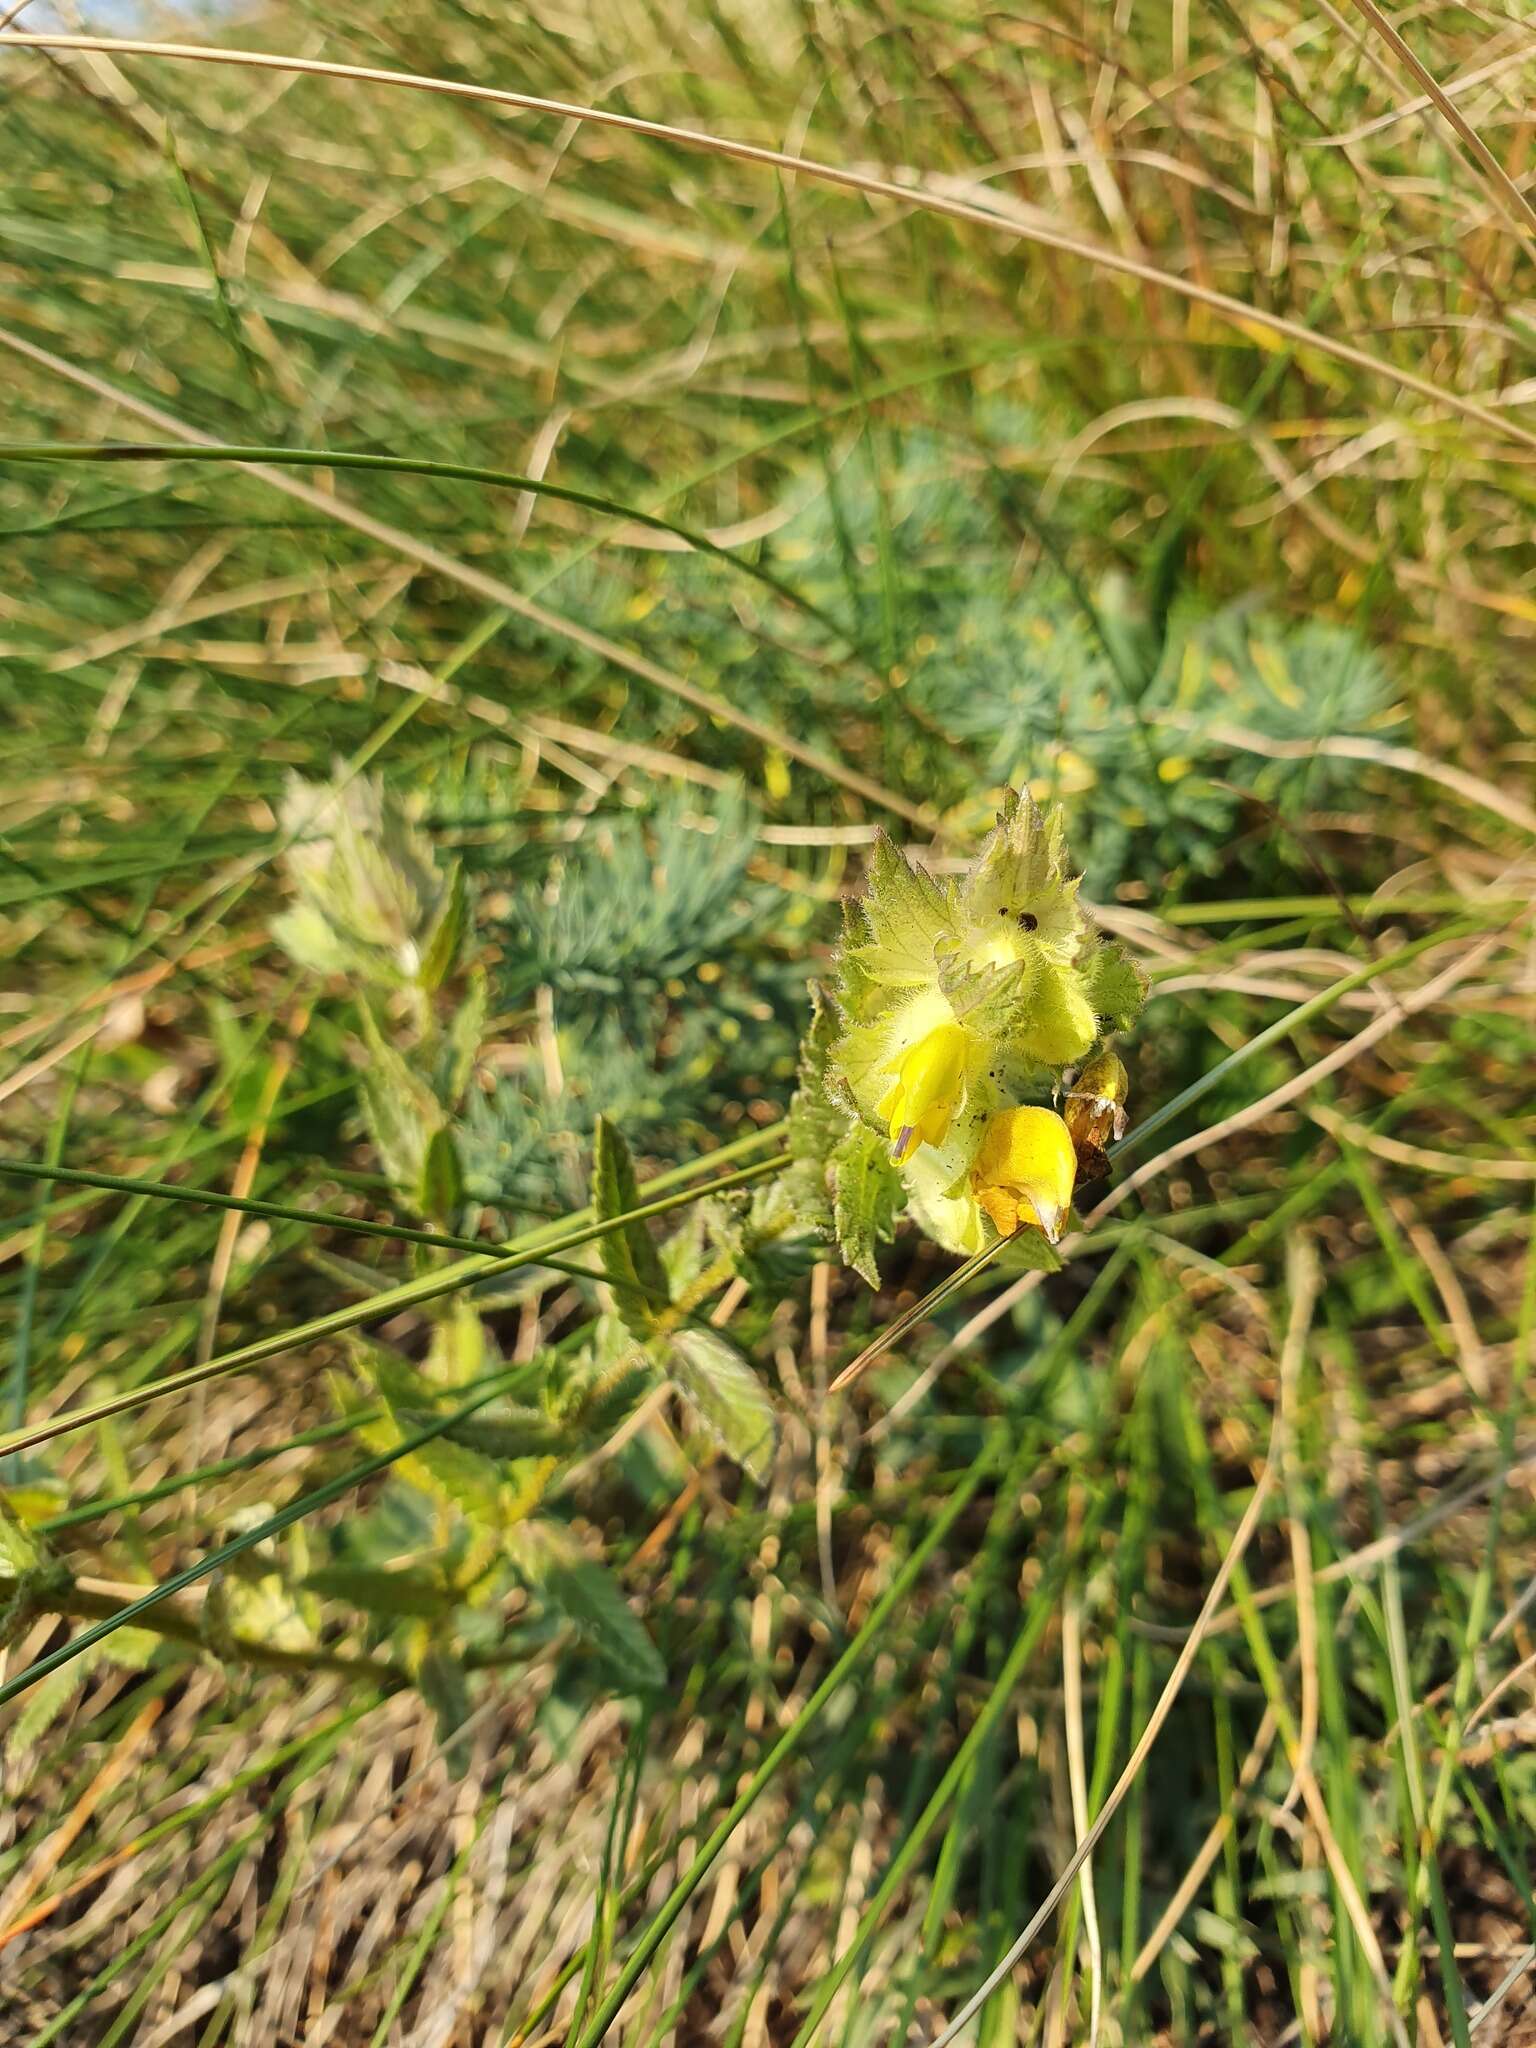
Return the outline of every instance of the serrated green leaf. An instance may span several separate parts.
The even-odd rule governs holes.
[[[458,1149],[452,1132],[445,1126],[433,1132],[427,1143],[418,1194],[418,1212],[434,1223],[446,1229],[456,1217],[463,1201],[463,1181]]]
[[[626,1690],[654,1689],[665,1683],[665,1668],[648,1634],[627,1604],[618,1583],[606,1567],[592,1560],[579,1558],[550,1567],[542,1580],[541,1590],[575,1625],[598,1652],[614,1679]]]
[[[605,1566],[583,1556],[568,1532],[553,1523],[529,1521],[509,1533],[509,1550],[515,1564],[551,1607],[571,1622],[599,1655],[616,1683],[624,1690],[653,1689],[665,1683],[666,1670],[643,1625],[632,1612],[617,1581]]]
[[[672,1299],[660,1254],[644,1222],[632,1221],[610,1231],[599,1240],[602,1267],[614,1286],[617,1310],[626,1328],[640,1341],[647,1341],[655,1332],[660,1312]],[[593,1205],[600,1219],[607,1222],[639,1207],[637,1181],[629,1148],[620,1131],[603,1115],[597,1121],[593,1176]]]
[[[656,1376],[648,1363],[634,1363],[633,1346],[626,1340],[623,1361],[600,1370],[589,1382],[567,1394],[561,1412],[570,1431],[580,1430],[587,1439],[601,1441],[617,1427],[656,1384]]]
[[[788,1121],[789,1166],[784,1174],[805,1227],[830,1238],[833,1228],[833,1206],[828,1184],[828,1163],[848,1132],[850,1119],[847,1109],[833,1096],[829,1084],[829,1055],[838,1035],[838,1019],[823,990],[813,984],[811,988],[812,1018],[800,1048],[797,1087],[791,1099]]]
[[[15,1453],[8,1461],[7,1477],[0,1484],[0,1511],[7,1510],[28,1530],[58,1513],[68,1506],[69,1492],[65,1484],[41,1457]]]
[[[356,953],[336,934],[323,914],[312,905],[302,903],[274,918],[271,927],[272,937],[298,965],[323,976],[341,973],[357,964]]]
[[[427,951],[443,922],[450,884],[437,867],[433,847],[381,781],[345,774],[332,782],[311,784],[293,777],[281,809],[285,868],[307,918],[297,929],[298,941],[314,959],[338,953],[350,972],[375,988],[395,987],[418,978]],[[284,943],[293,946],[295,927],[284,926]],[[328,941],[319,938],[314,920],[326,929]]]
[[[537,1410],[520,1408],[499,1415],[478,1413],[444,1429],[443,1438],[494,1460],[508,1462],[525,1458],[555,1455],[571,1446],[554,1421]],[[415,1433],[437,1419],[435,1411],[401,1407],[393,1413],[406,1434]]]
[[[709,1249],[701,1203],[686,1211],[678,1228],[657,1247],[667,1281],[668,1292],[674,1301],[682,1301],[705,1268]]]
[[[838,1018],[823,989],[811,984],[811,1020],[800,1046],[797,1070],[797,1087],[791,1099],[787,1130],[790,1157],[824,1163],[847,1129],[848,1111],[829,1094],[829,1057],[839,1034]]]
[[[436,1387],[462,1387],[499,1366],[502,1357],[476,1303],[462,1292],[450,1298],[435,1324],[423,1369],[424,1377]]]
[[[869,864],[866,894],[860,907],[865,931],[857,945],[845,945],[845,962],[853,963],[859,975],[895,987],[920,987],[934,975],[935,948],[952,935],[952,904],[944,891],[921,866],[914,868],[883,831],[878,836]],[[846,1004],[851,993],[846,983],[842,993]]]
[[[1032,921],[1030,928],[1043,946],[1070,948],[1083,931],[1084,922],[1077,900],[1081,877],[1071,874],[1063,821],[1059,808],[1043,815],[1028,791],[1007,790],[996,821],[960,888],[960,902],[968,920],[988,931],[1000,916],[1012,919],[1027,914]]]
[[[592,1669],[583,1659],[562,1655],[551,1683],[535,1718],[535,1729],[548,1743],[556,1759],[563,1762],[573,1757],[578,1736],[595,1702]]]
[[[276,1570],[243,1578],[228,1570],[217,1579],[204,1610],[203,1624],[210,1641],[217,1642],[221,1634],[232,1642],[244,1641],[279,1650],[302,1653],[315,1647],[315,1631],[295,1588]]]
[[[814,1213],[811,1202],[803,1195],[800,1176],[812,1171],[807,1162],[793,1162],[783,1174],[755,1189],[744,1229],[740,1269],[752,1292],[779,1299],[794,1291],[824,1254],[825,1241],[832,1236],[830,1196],[826,1193],[826,1169],[814,1169],[820,1188],[820,1215]]]
[[[127,1669],[141,1671],[149,1668],[161,1648],[161,1638],[150,1630],[124,1626],[115,1630],[110,1640],[109,1653],[112,1662]]]
[[[890,1239],[904,1191],[901,1181],[889,1158],[885,1139],[862,1124],[854,1125],[833,1154],[834,1210],[836,1235],[845,1261],[875,1289],[881,1284],[874,1254],[877,1242]]]
[[[485,1526],[499,1527],[503,1518],[502,1473],[498,1462],[461,1443],[453,1442],[448,1431],[400,1459],[399,1475]],[[419,1426],[422,1418],[437,1413],[435,1391],[408,1361],[383,1346],[353,1343],[352,1354],[383,1397],[391,1413],[385,1421],[359,1425],[359,1434],[370,1448],[389,1449]]]
[[[470,1520],[493,1526],[500,1523],[502,1511],[502,1475],[496,1462],[467,1447],[451,1442],[445,1435],[423,1445],[400,1461],[398,1468],[403,1477],[434,1492],[466,1514]]]
[[[444,1126],[445,1114],[433,1091],[383,1035],[370,1003],[359,1005],[363,1032],[370,1057],[361,1074],[364,1111],[370,1134],[389,1182],[404,1201],[414,1204],[419,1198],[429,1146],[434,1135]]]
[[[1140,969],[1118,942],[1105,940],[1101,943],[1083,964],[1084,993],[1096,1016],[1105,1027],[1116,1030],[1128,1029],[1135,1021],[1146,999],[1149,984]]]
[[[863,908],[853,897],[844,897],[842,904],[841,932],[838,953],[839,972],[836,991],[839,1005],[849,1018],[861,1017],[889,995],[889,990],[882,990],[866,970],[859,949],[868,943],[869,924]]]
[[[97,1659],[93,1653],[88,1652],[43,1678],[33,1689],[27,1702],[7,1732],[4,1751],[7,1762],[13,1764],[34,1746],[63,1711],[84,1683]]]
[[[975,970],[961,963],[947,963],[940,972],[937,983],[947,997],[957,1022],[972,1032],[997,1040],[1014,1037],[1025,1024],[1037,1000],[1036,993],[1041,976],[1041,962],[1037,956]]]
[[[473,1074],[474,1064],[485,1035],[490,1003],[489,982],[483,968],[477,967],[468,976],[464,992],[445,1031],[440,1066],[438,1092],[442,1101],[451,1108],[457,1108],[462,1102]]]
[[[467,1677],[461,1663],[439,1646],[434,1646],[422,1657],[416,1673],[417,1686],[423,1698],[433,1710],[444,1762],[451,1776],[461,1778],[468,1769],[470,1758],[469,1741],[458,1734],[470,1717],[471,1705]]]
[[[309,1574],[302,1582],[304,1590],[322,1597],[344,1601],[367,1612],[386,1616],[434,1618],[448,1613],[459,1601],[455,1591],[427,1572],[412,1570],[387,1570],[341,1564],[322,1567]]]
[[[421,1408],[432,1408],[436,1391],[412,1362],[386,1345],[355,1337],[349,1341],[348,1349],[353,1360],[394,1411],[409,1403]]]
[[[462,864],[455,863],[450,872],[437,921],[426,939],[416,977],[420,987],[428,993],[435,993],[454,971],[462,954],[470,923],[470,898]]]
[[[771,1469],[776,1437],[774,1408],[758,1376],[728,1341],[711,1329],[690,1326],[675,1333],[670,1374],[696,1414],[727,1454],[754,1479],[765,1482]]]

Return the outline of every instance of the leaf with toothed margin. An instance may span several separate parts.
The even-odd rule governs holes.
[[[833,1155],[834,1211],[837,1240],[847,1263],[875,1289],[880,1283],[875,1257],[876,1243],[893,1237],[896,1215],[905,1198],[904,1186],[890,1158],[886,1139],[861,1124],[853,1126]]]
[[[1083,983],[1085,996],[1104,1027],[1116,1030],[1127,1030],[1135,1021],[1147,997],[1148,984],[1140,969],[1118,942],[1106,940],[1100,943],[1083,964]]]
[[[831,1093],[828,1060],[839,1030],[836,1015],[821,988],[811,985],[812,1019],[800,1049],[797,1087],[791,1099],[788,1123],[789,1163],[782,1178],[806,1227],[826,1237],[833,1233],[833,1211],[828,1182],[829,1162],[849,1129],[850,1113]]]
[[[748,1363],[725,1338],[711,1328],[692,1326],[676,1332],[669,1371],[691,1407],[728,1455],[754,1479],[765,1482],[771,1468],[776,1437],[774,1412],[768,1393]]]
[[[643,1625],[631,1610],[620,1585],[606,1566],[585,1556],[568,1530],[557,1524],[540,1520],[524,1522],[508,1534],[508,1550],[513,1564],[551,1609],[571,1622],[600,1658],[612,1678],[625,1690],[652,1690],[666,1682],[666,1669]]]
[[[415,1205],[420,1199],[424,1171],[433,1140],[446,1124],[446,1113],[430,1085],[389,1040],[372,1004],[365,999],[359,1006],[359,1017],[369,1057],[360,1074],[365,1121],[384,1170],[397,1194],[406,1202]]]
[[[471,906],[462,864],[455,863],[451,870],[437,919],[423,946],[416,978],[419,986],[431,993],[438,990],[455,968],[463,952],[470,928]]]
[[[461,1596],[439,1575],[423,1569],[393,1570],[345,1564],[323,1566],[308,1574],[303,1581],[303,1590],[358,1607],[368,1613],[390,1617],[440,1618],[451,1612]]]
[[[458,1780],[466,1775],[471,1761],[471,1749],[468,1741],[460,1732],[470,1718],[471,1702],[466,1674],[461,1663],[441,1647],[434,1645],[423,1658],[416,1672],[417,1688],[434,1713],[442,1758],[450,1777]]]
[[[858,943],[845,946],[845,957],[860,975],[874,981],[900,987],[919,987],[933,978],[935,947],[952,933],[953,908],[944,891],[923,868],[912,866],[883,831],[877,839],[868,869],[866,893],[861,908],[866,933]]]
[[[625,1220],[599,1240],[600,1263],[613,1286],[617,1310],[626,1328],[638,1341],[645,1342],[655,1333],[659,1316],[672,1298],[669,1283],[659,1252],[644,1220]],[[641,1203],[630,1149],[621,1132],[606,1116],[598,1116],[593,1168],[593,1207],[605,1224],[627,1216]]]

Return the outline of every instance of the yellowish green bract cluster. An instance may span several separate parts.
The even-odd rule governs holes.
[[[964,876],[943,886],[882,837],[875,848],[865,896],[849,908],[836,989],[836,1036],[826,1033],[823,1084],[828,1104],[841,1104],[851,1126],[831,1159],[839,1235],[852,1262],[869,1274],[868,1244],[859,1240],[857,1206],[863,1201],[877,1235],[902,1201],[933,1239],[966,1255],[1024,1229],[1055,1242],[1064,1225],[1078,1171],[1073,1131],[1052,1106],[1067,1073],[1134,1020],[1146,993],[1140,975],[1121,949],[1098,934],[1081,908],[1058,812],[1044,818],[1029,795],[1009,792],[992,832]],[[848,1182],[851,1174],[879,1177],[882,1169],[897,1179],[883,1202]],[[1123,1067],[1107,1053],[1105,1063],[1123,1100]]]

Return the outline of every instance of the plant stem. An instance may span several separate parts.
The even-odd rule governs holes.
[[[539,1253],[565,1251],[599,1238],[634,1221],[641,1221],[756,1180],[779,1170],[782,1161],[774,1156],[695,1189],[686,1189],[607,1220],[599,1220],[553,1237],[537,1234],[508,1246],[503,1255],[481,1250],[474,1261],[461,1261],[439,1273],[395,1287],[286,1331],[278,1332],[143,1387],[129,1390],[0,1437],[0,1455],[27,1449],[67,1433],[234,1372],[272,1356],[436,1300],[461,1288],[541,1263]]]

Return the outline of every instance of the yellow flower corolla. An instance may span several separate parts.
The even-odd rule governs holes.
[[[941,1145],[960,1106],[965,1090],[965,1072],[969,1046],[966,1032],[955,1023],[937,1024],[880,1071],[896,1077],[877,1105],[877,1114],[887,1121],[894,1162],[905,1162],[921,1143]]]
[[[1001,1236],[1010,1238],[1021,1226],[1039,1227],[1051,1243],[1059,1241],[1070,1206],[1078,1166],[1071,1135],[1062,1116],[1045,1107],[1021,1106],[1000,1112],[987,1123],[971,1174],[971,1184],[979,1204]]]

